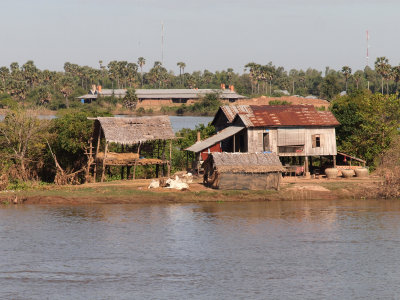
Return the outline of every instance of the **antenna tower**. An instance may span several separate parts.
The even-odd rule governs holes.
[[[366,53],[366,63],[368,67],[369,65],[369,32],[367,29],[366,34],[366,40],[367,44]]]
[[[367,46],[366,51],[366,64],[369,68],[369,32],[367,29],[366,34],[366,41],[367,43],[366,48]],[[369,91],[370,85],[369,79],[368,78],[367,83],[367,87]]]
[[[164,64],[164,23],[162,20],[161,25],[161,62],[163,66]]]

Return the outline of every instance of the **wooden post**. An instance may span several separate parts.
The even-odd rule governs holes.
[[[166,142],[164,139],[163,144],[163,146],[161,159],[163,163],[162,162],[161,168],[162,166],[162,177],[166,176],[165,175],[165,167],[164,169],[165,165],[164,167],[165,163],[165,150]]]
[[[120,176],[122,181],[124,178],[124,166],[121,166],[121,171]]]
[[[89,151],[88,164],[85,176],[85,181],[90,181],[90,172],[91,166],[93,162],[93,138],[91,137],[89,141]]]
[[[333,155],[333,167],[336,168],[336,155]]]
[[[138,159],[139,159],[140,159],[140,152],[141,143],[139,143],[137,151],[137,153],[139,157],[139,158],[137,159],[136,158],[133,170],[133,181],[136,177],[136,170],[137,164]]]
[[[169,149],[169,156],[168,171],[168,177],[170,177],[170,174],[172,162],[172,140],[170,140]]]
[[[305,156],[305,160],[304,164],[305,168],[304,166],[304,172],[307,173],[309,172],[309,161],[308,156]]]
[[[127,178],[128,180],[131,179],[131,166],[127,166]]]
[[[99,133],[97,141],[96,152],[96,156],[95,156],[96,158],[99,152],[99,150],[101,139],[101,133],[102,129],[101,124],[99,128]],[[97,166],[98,162],[95,162],[94,173],[94,182],[96,182]]]
[[[233,152],[235,152],[236,148],[236,138],[235,137],[237,136],[233,135]]]
[[[102,174],[101,181],[102,182],[104,181],[105,173],[106,158],[108,147],[108,142],[106,142],[104,155],[103,162]]]
[[[121,166],[121,173],[120,175],[122,181],[124,178],[124,173],[125,167],[123,166]],[[121,151],[122,153],[125,152],[125,148],[123,144],[121,147]]]
[[[136,174],[137,161],[136,160],[133,168],[133,175],[132,179],[135,180]]]
[[[160,141],[161,140],[157,140],[157,159],[160,159],[159,153]],[[159,164],[156,164],[156,178],[159,178]]]

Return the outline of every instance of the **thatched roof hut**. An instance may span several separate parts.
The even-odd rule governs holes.
[[[203,164],[204,170],[204,183],[214,188],[227,189],[245,189],[260,190],[273,188],[278,189],[283,168],[278,156],[274,153],[229,153],[224,152],[220,153],[211,153],[207,159]]]
[[[172,139],[176,139],[168,116],[149,116],[147,117],[99,117],[92,119],[95,120],[93,135],[89,147],[89,165],[95,165],[94,170],[94,177],[96,178],[97,169],[102,168],[101,182],[105,177],[105,170],[106,166],[121,166],[121,178],[123,178],[124,166],[127,166],[127,176],[130,177],[130,167],[134,166],[133,175],[135,179],[136,166],[152,165],[156,165],[156,173],[158,177],[159,166],[162,166],[162,175],[164,171],[165,164],[168,169],[168,177],[170,172],[172,147]],[[151,158],[144,158],[140,156],[141,145],[145,143],[149,143],[150,148],[154,149],[154,144],[158,143],[159,145],[163,144],[162,151],[161,155],[158,151],[156,159],[151,152]],[[108,149],[110,143],[120,144],[123,152],[127,151],[129,153],[121,153],[109,152]],[[169,145],[169,159],[167,159],[165,153],[167,140],[170,140]],[[136,149],[134,154],[134,148],[134,144]],[[95,153],[92,152],[95,147]]]
[[[174,139],[175,135],[172,129],[171,123],[168,116],[148,116],[146,117],[97,117],[95,120],[95,125],[94,136],[98,135],[100,128],[102,129],[102,136],[108,142],[116,143],[124,145],[133,145],[149,141],[160,140],[167,140]]]

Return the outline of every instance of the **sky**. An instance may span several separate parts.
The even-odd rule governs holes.
[[[246,64],[250,62],[265,64],[271,61],[275,66],[283,66],[286,70],[314,68],[323,71],[327,65],[336,70],[347,64],[355,71],[366,66],[366,29],[370,32],[369,64],[373,67],[376,57],[386,56],[392,65],[400,64],[400,47],[398,13],[400,9],[400,1],[395,0],[226,0],[0,0],[0,66],[8,66],[15,61],[22,64],[31,59],[41,69],[62,70],[65,62],[98,67],[100,59],[106,64],[112,60],[125,60],[136,63],[138,57],[143,56],[146,60],[145,70],[150,69],[155,61],[161,61],[161,28],[164,23],[163,63],[167,69],[179,73],[177,62],[186,62],[186,71],[205,70],[215,71],[233,68],[235,72],[242,73]]]

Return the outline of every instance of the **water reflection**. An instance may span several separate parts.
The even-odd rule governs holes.
[[[397,250],[400,244],[400,203],[396,201],[303,201],[273,202],[152,205],[23,206],[2,206],[0,210],[0,298],[18,298],[41,299],[45,298],[132,299],[188,299],[233,299],[375,298],[394,298],[399,294],[400,260]]]

